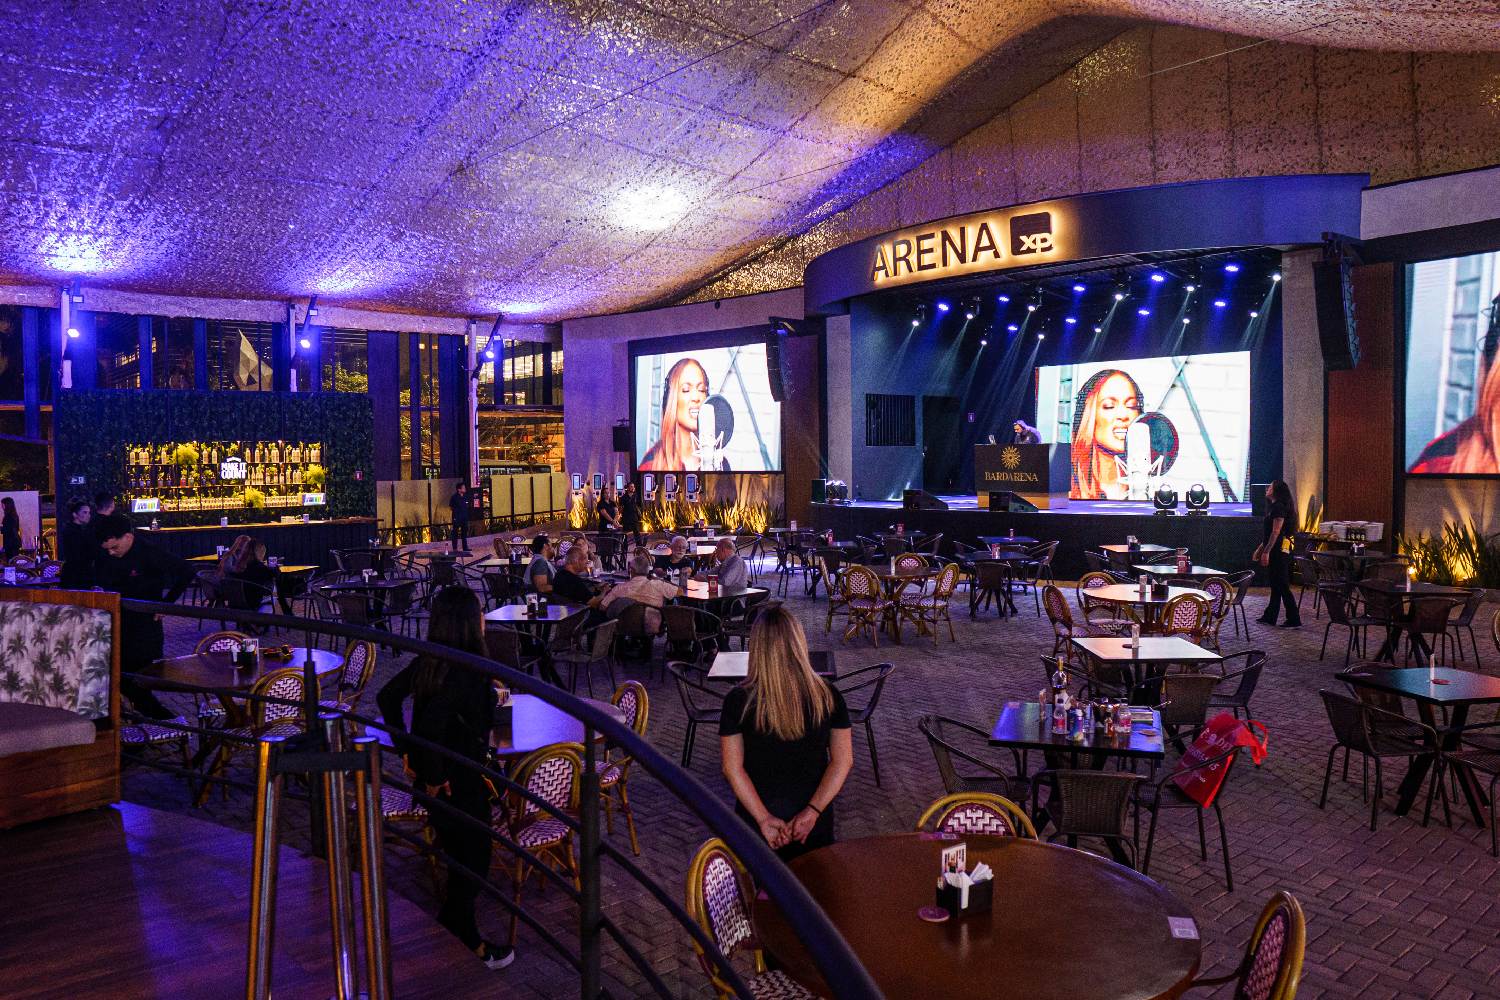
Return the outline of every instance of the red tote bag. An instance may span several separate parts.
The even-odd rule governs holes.
[[[1172,780],[1185,794],[1205,808],[1211,806],[1236,757],[1230,756],[1208,767],[1197,767],[1203,762],[1222,755],[1238,746],[1249,750],[1253,763],[1259,765],[1265,758],[1268,738],[1265,726],[1256,720],[1242,721],[1226,710],[1210,720],[1179,761]]]

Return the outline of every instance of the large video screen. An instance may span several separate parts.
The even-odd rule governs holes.
[[[1205,486],[1214,502],[1244,502],[1246,498],[1250,431],[1250,352],[1233,352],[1048,366],[1038,368],[1038,430],[1044,442],[1069,444],[1070,498],[1082,500],[1149,500],[1160,485],[1173,486],[1181,498],[1194,484]]]
[[[642,471],[772,472],[781,470],[781,406],[771,398],[764,342],[748,345],[636,356],[635,363],[635,391],[633,421],[638,469]]]
[[[1497,344],[1500,340],[1500,251],[1412,264],[1407,267],[1407,338],[1404,465],[1409,473],[1420,475],[1500,475],[1500,364],[1496,363]]]

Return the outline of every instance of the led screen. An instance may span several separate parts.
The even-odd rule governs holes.
[[[1246,499],[1250,428],[1250,353],[1235,352],[1047,366],[1038,369],[1038,429],[1043,442],[1069,444],[1069,498],[1083,500],[1148,500],[1162,484],[1174,488],[1182,498],[1193,485],[1202,484],[1214,502],[1242,502]]]
[[[1412,264],[1407,269],[1407,335],[1404,464],[1409,473],[1421,475],[1500,474],[1500,365],[1495,364],[1500,323],[1500,251]]]
[[[636,356],[633,419],[638,470],[646,471],[772,472],[781,470],[781,405],[771,399],[764,343]]]

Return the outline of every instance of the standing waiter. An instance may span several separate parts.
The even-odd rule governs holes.
[[[641,505],[636,493],[636,484],[632,481],[626,484],[625,489],[620,498],[620,517],[621,529],[629,538],[632,545],[639,544],[641,539],[642,519]]]
[[[466,484],[460,481],[449,501],[452,524],[452,548],[456,550],[468,548],[468,531],[470,512],[470,501]]]

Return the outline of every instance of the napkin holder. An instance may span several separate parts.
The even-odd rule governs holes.
[[[500,738],[501,745],[509,745],[513,736],[514,704],[509,702],[494,708],[492,718],[494,735]]]
[[[1151,597],[1158,599],[1162,599],[1167,597],[1170,591],[1168,583],[1151,583]]]
[[[951,885],[944,879],[942,885],[937,888],[935,901],[937,906],[948,911],[951,916],[958,917],[987,912],[992,910],[994,879],[988,879],[970,885],[968,892],[968,907],[960,907],[962,892],[960,887]]]

